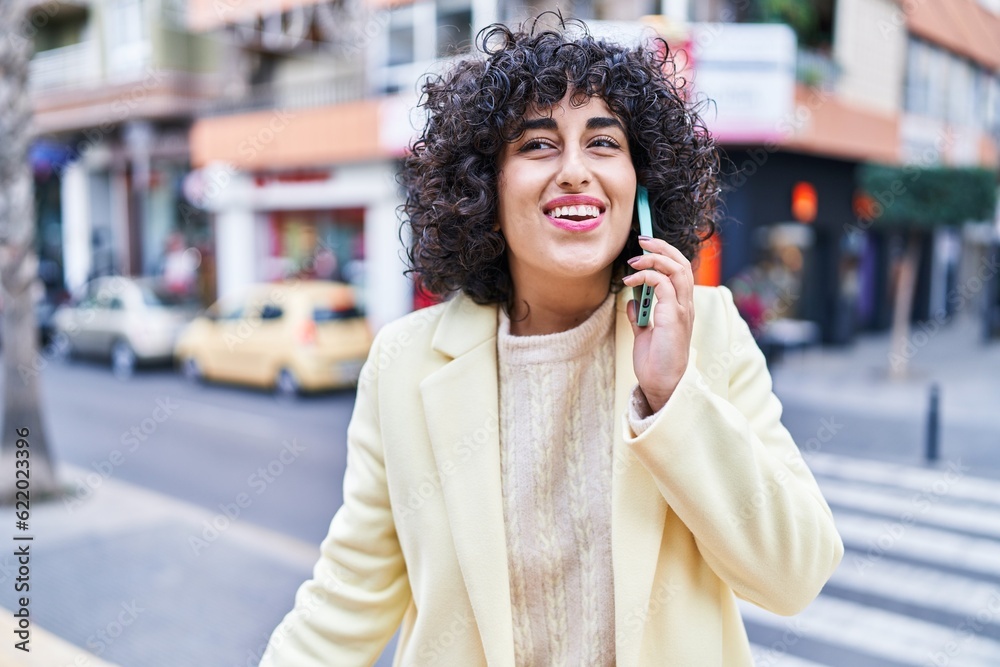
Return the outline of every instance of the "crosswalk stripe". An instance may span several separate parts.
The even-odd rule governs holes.
[[[751,651],[756,667],[825,667],[827,666],[794,655],[786,651],[782,651],[753,644],[751,646]]]
[[[845,555],[844,562],[840,567],[852,567],[863,573],[874,563],[884,558],[904,557],[908,560],[939,565],[948,570],[960,569],[976,576],[1000,582],[1000,542],[953,533],[943,529],[931,528],[898,520],[894,521],[873,518],[841,510],[834,518],[844,543],[850,545],[852,552]]]
[[[945,462],[941,468],[925,468],[865,459],[859,459],[821,452],[805,453],[805,461],[816,476],[834,477],[885,485],[922,492],[932,492],[946,488],[948,496],[954,499],[962,499],[1000,506],[1000,485],[992,480],[971,476],[970,469],[959,460]]]
[[[789,618],[780,617],[741,601],[757,667],[911,666],[1000,667],[1000,482],[974,477],[958,460],[934,469],[817,453],[805,457],[831,508],[846,549],[844,560],[818,599],[800,615]]]
[[[834,645],[846,645],[895,664],[918,665],[953,664],[951,659],[960,656],[959,664],[965,667],[995,667],[1000,661],[1000,642],[972,634],[969,626],[944,626],[822,595],[801,614],[791,618],[777,616],[745,602],[740,603],[741,611],[748,622],[779,630],[792,641],[787,641],[793,650],[795,638],[808,638]]]
[[[908,490],[897,491],[871,488],[860,484],[834,479],[822,479],[817,480],[829,504],[836,506],[880,513],[893,516],[895,520],[911,515],[916,523],[929,524],[951,530],[957,529],[969,534],[1000,540],[1000,508],[964,501],[956,502],[946,494],[925,493]]]
[[[844,588],[878,595],[915,604],[930,605],[937,609],[960,615],[975,615],[979,610],[992,604],[1000,604],[1000,586],[994,584],[933,569],[928,567],[882,560],[872,562],[865,571],[849,566],[838,567],[829,582]],[[1000,623],[1000,617],[993,622]]]

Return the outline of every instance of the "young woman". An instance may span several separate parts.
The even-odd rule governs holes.
[[[464,60],[423,88],[429,120],[405,165],[406,216],[412,232],[411,265],[425,289],[454,298],[394,322],[379,333],[362,376],[349,432],[343,507],[335,515],[312,578],[300,588],[294,608],[274,633],[262,666],[369,666],[401,625],[395,665],[496,666],[741,667],[753,664],[736,597],[781,614],[796,614],[815,597],[842,557],[843,548],[827,505],[784,426],[763,358],[725,288],[695,288],[690,262],[700,242],[714,231],[717,161],[714,143],[670,75],[665,51],[621,47],[569,29],[513,31],[497,24],[480,35],[483,57]],[[639,238],[634,207],[637,183],[649,188],[655,225],[653,238]],[[652,285],[656,299],[649,325],[637,327],[630,286]]]

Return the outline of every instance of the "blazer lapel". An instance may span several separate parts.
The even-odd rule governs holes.
[[[435,460],[443,485],[443,495],[458,560],[489,666],[514,667],[513,634],[501,485],[499,442],[497,362],[496,357],[496,306],[480,306],[460,294],[449,303],[435,333],[433,347],[452,360],[422,380],[420,387]]]
[[[624,438],[629,429],[627,415],[631,391],[637,382],[633,367],[632,353],[634,337],[625,310],[631,291],[627,288],[619,292],[616,307],[615,347],[616,351],[615,404],[616,425],[614,429],[612,491],[612,554],[614,577],[616,634],[616,663],[618,667],[633,667],[639,664],[642,632],[654,584],[656,568],[665,522],[667,506],[652,477],[632,454]]]

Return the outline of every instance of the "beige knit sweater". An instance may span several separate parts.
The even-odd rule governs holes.
[[[614,297],[613,293],[585,322],[570,330],[549,335],[511,336],[510,321],[501,308],[498,323],[498,352],[500,395],[500,436],[502,484],[517,666],[609,666],[615,664],[614,596],[611,551],[611,488],[614,394]]]

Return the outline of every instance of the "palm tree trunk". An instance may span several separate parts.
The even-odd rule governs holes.
[[[0,445],[0,501],[10,502],[15,496],[16,471],[20,471],[22,479],[25,465],[15,468],[15,461],[27,460],[31,499],[39,499],[58,492],[41,413],[39,389],[37,324],[34,315],[33,292],[37,284],[37,257],[34,251],[35,220],[32,177],[27,158],[31,105],[26,84],[28,67],[33,45],[24,31],[26,3],[22,0],[0,0],[0,283],[2,287],[3,311],[1,332],[4,374],[2,427]],[[29,456],[16,457],[18,438],[28,443]]]
[[[896,381],[907,377],[910,359],[917,352],[910,340],[910,317],[912,310],[921,251],[921,240],[918,232],[910,231],[896,283],[889,359],[890,367],[890,377]]]

